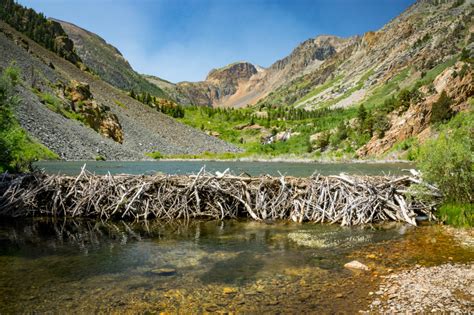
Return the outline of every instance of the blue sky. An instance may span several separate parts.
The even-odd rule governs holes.
[[[43,13],[47,16],[65,20],[98,34],[121,51],[125,57],[138,72],[156,75],[173,82],[203,80],[210,69],[223,66],[236,61],[246,61],[266,67],[289,54],[298,44],[307,39],[323,34],[331,34],[345,37],[360,34],[372,30],[376,30],[405,10],[415,0],[200,0],[40,0],[19,0],[18,2]]]

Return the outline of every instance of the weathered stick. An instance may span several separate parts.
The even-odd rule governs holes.
[[[249,217],[256,221],[286,219],[300,222],[304,221],[338,223],[345,226],[390,220],[403,221],[416,226],[415,218],[419,213],[434,218],[432,210],[436,203],[426,204],[415,194],[411,194],[410,199],[405,197],[412,183],[420,183],[420,179],[408,177],[328,176],[317,175],[307,178],[260,176],[262,177],[243,177],[230,175],[226,172],[213,175],[202,169],[197,175],[183,176],[156,175],[152,176],[114,175],[95,176],[83,168],[77,177],[50,175],[39,173],[20,175],[0,174],[0,216],[39,216],[97,217],[106,220],[114,218],[122,219],[144,220],[155,218],[169,221],[177,219],[203,218],[220,219],[242,217]],[[437,188],[426,185],[429,195],[440,196]]]

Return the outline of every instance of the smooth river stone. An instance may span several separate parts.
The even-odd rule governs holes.
[[[364,270],[366,271],[370,269],[365,265],[355,260],[345,264],[344,267],[349,269]]]

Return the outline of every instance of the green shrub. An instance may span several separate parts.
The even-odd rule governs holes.
[[[385,132],[390,129],[391,126],[386,114],[382,112],[377,112],[374,117],[374,123],[373,128],[379,138],[383,138],[385,136]]]
[[[154,151],[156,152],[147,153],[146,155],[154,159],[160,159],[164,158],[164,155],[158,151]]]
[[[443,193],[447,202],[462,203],[473,203],[474,181],[474,113],[472,112],[458,114],[448,125],[444,127],[437,139],[429,141],[420,148],[419,162],[418,165],[422,171],[424,179],[428,181],[436,184]]]
[[[450,225],[458,227],[470,227],[474,226],[474,205],[471,203],[446,203],[441,206],[438,211],[438,218],[442,221]]]
[[[57,155],[50,151],[42,145],[32,140],[20,126],[13,113],[13,108],[21,101],[15,91],[15,87],[19,82],[19,70],[14,67],[7,67],[0,76],[0,172],[6,171],[15,172],[22,172],[30,170],[31,162],[40,159],[56,159]]]
[[[106,158],[105,157],[101,155],[97,155],[95,158],[96,161],[106,161]]]
[[[437,123],[442,122],[448,120],[451,116],[451,111],[450,106],[452,102],[452,100],[447,95],[445,91],[443,91],[440,96],[438,100],[434,103],[433,104],[432,108],[431,123]]]

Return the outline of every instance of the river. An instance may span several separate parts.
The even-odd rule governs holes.
[[[207,171],[212,172],[218,171],[222,172],[228,168],[233,174],[237,175],[245,173],[251,176],[266,175],[277,176],[281,175],[303,177],[310,176],[315,173],[323,175],[335,175],[343,172],[348,174],[363,175],[399,175],[408,174],[406,169],[414,168],[414,165],[409,163],[313,163],[291,162],[253,162],[231,161],[205,161],[191,160],[187,161],[133,161],[128,162],[116,161],[40,161],[33,165],[51,174],[77,175],[85,164],[88,170],[98,175],[110,173],[113,174],[154,174],[158,172],[166,174],[186,174],[197,173],[204,165]]]

